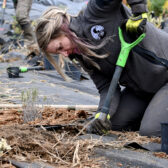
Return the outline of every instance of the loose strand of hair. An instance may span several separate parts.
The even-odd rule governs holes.
[[[68,81],[68,77],[64,74],[66,73],[63,73],[61,69],[57,63],[54,59],[49,53],[45,52],[44,52],[48,60],[53,66],[56,70],[62,77],[65,81]]]

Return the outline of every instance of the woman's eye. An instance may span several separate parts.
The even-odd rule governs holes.
[[[61,45],[58,49],[58,50],[62,50],[63,48]]]

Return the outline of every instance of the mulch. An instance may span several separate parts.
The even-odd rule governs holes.
[[[78,136],[86,133],[81,123],[90,115],[87,111],[81,110],[73,110],[61,109],[47,108],[39,109],[38,113],[41,113],[41,118],[37,118],[33,121],[25,122],[23,117],[24,111],[22,108],[7,108],[5,109],[0,109],[0,137],[5,139],[12,149],[8,151],[4,151],[0,158],[0,164],[3,168],[7,167],[14,168],[7,160],[13,159],[18,161],[33,162],[41,162],[50,164],[56,167],[62,167],[66,168],[71,167],[79,167],[83,168],[96,167],[96,168],[101,167],[102,161],[101,163],[102,158],[96,158],[92,157],[94,153],[94,147],[100,147],[123,148],[126,143],[136,142],[139,144],[144,144],[150,142],[161,143],[161,138],[149,138],[144,136],[140,136],[137,132],[122,132],[110,131],[110,133],[118,136],[117,140],[109,143],[102,143],[101,140],[80,140]],[[64,129],[60,129],[53,131],[47,131],[44,126],[46,125],[48,126],[57,125],[65,125]],[[162,152],[154,152],[154,156],[162,158],[168,158],[166,154]]]

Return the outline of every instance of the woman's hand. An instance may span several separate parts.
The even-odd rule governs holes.
[[[111,130],[111,124],[110,117],[109,113],[107,116],[105,113],[100,112],[96,114],[94,119],[92,120],[91,124],[87,127],[87,131],[88,133],[92,133],[102,135],[107,133],[107,131]]]
[[[141,34],[145,32],[146,30],[147,14],[148,13],[142,13],[141,15],[130,17],[126,23],[126,31],[132,33],[136,33]]]

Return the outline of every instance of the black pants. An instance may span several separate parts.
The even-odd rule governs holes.
[[[150,102],[146,109],[143,117],[141,123],[140,130],[140,134],[142,135],[153,136],[160,136],[161,134],[161,122],[168,122],[168,84],[167,84],[161,88],[154,96]]]
[[[136,95],[132,90],[128,89],[124,89],[121,93],[119,104],[117,109],[116,112],[111,119],[112,124],[112,128],[113,130],[122,131],[122,130],[127,131],[135,131],[139,130],[144,113],[150,101],[149,99],[144,99]]]
[[[147,98],[143,98],[138,96],[132,91],[128,89],[124,89],[122,92],[118,93],[116,97],[121,97],[116,99],[112,104],[111,107],[111,111],[114,107],[114,102],[115,104],[115,113],[111,119],[112,125],[112,130],[121,131],[123,130],[128,131],[139,131],[141,135],[150,136],[160,136],[161,131],[161,127],[160,123],[163,122],[168,122],[168,84],[167,84],[161,88],[151,99]],[[105,96],[104,93],[101,97],[101,98]],[[118,106],[116,106],[117,101],[118,99]]]

